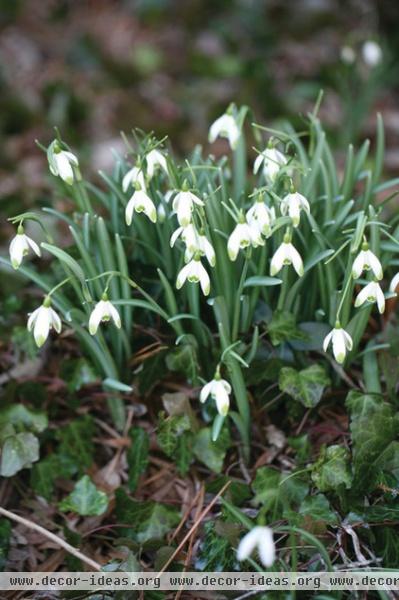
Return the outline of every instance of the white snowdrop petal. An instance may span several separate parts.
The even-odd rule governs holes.
[[[369,251],[368,250],[367,255],[368,263],[370,266],[376,278],[380,280],[382,279],[383,275],[382,265],[377,257],[373,252]]]
[[[121,319],[118,311],[110,301],[109,303],[109,307],[108,307],[110,315],[114,323],[117,328],[121,328]]]
[[[353,263],[352,270],[352,277],[355,279],[359,278],[364,268],[364,254],[362,250],[355,259]]]
[[[260,527],[262,531],[258,533],[258,551],[260,559],[262,563],[265,567],[271,567],[275,560],[275,546],[273,538],[273,533],[271,529],[267,527]]]
[[[243,561],[247,559],[251,555],[258,543],[258,527],[255,527],[245,535],[240,541],[237,551],[237,558],[239,561]]]
[[[50,307],[48,308],[51,321],[51,325],[55,330],[58,333],[60,333],[62,329],[62,323],[60,318],[58,314]]]
[[[292,244],[290,244],[289,255],[293,266],[295,270],[299,276],[302,276],[304,272],[303,262],[301,257],[299,253],[296,249]]]
[[[126,223],[129,227],[131,225],[134,211],[134,194],[130,199],[126,207],[125,212],[125,217]]]
[[[217,387],[214,393],[216,405],[219,415],[226,416],[228,412],[230,403],[228,394],[221,381],[216,382]]]
[[[40,248],[36,242],[34,240],[27,236],[25,236],[26,238],[27,243],[38,257],[41,257],[41,252]]]
[[[389,288],[390,292],[394,293],[399,284],[399,273],[397,273],[393,278],[392,280]]]
[[[39,313],[40,309],[40,307],[36,309],[29,315],[27,326],[28,331],[32,331],[35,321]]]
[[[190,266],[191,262],[182,268],[178,274],[176,282],[176,288],[179,289],[183,286],[188,277],[190,273]]]
[[[212,381],[210,382],[209,382],[202,387],[200,394],[200,398],[199,398],[201,403],[205,403],[210,394],[212,389],[213,381]]]
[[[67,157],[65,152],[59,152],[61,153],[55,154],[55,158],[59,174],[59,175],[65,182],[69,184],[73,183],[73,170],[71,165]]]
[[[271,276],[276,275],[282,268],[284,264],[284,260],[286,259],[286,251],[285,246],[288,245],[283,243],[279,247],[274,254],[271,260],[270,272]]]
[[[91,335],[95,335],[104,315],[104,302],[100,300],[96,305],[91,314],[89,320],[89,331]]]
[[[328,333],[324,339],[323,344],[323,348],[324,352],[327,352],[328,347],[332,338],[334,330],[332,330],[332,331]]]
[[[338,363],[343,363],[345,359],[346,353],[346,348],[345,339],[343,334],[342,329],[335,329],[332,339],[333,348],[333,352],[334,356]]]
[[[346,348],[350,351],[352,350],[353,346],[353,341],[351,336],[344,330],[342,330],[344,335]]]
[[[49,308],[43,306],[39,308],[34,324],[33,331],[35,341],[38,347],[40,347],[44,344],[48,337],[51,325],[51,318]]]

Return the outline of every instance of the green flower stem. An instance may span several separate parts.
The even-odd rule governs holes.
[[[289,271],[287,266],[283,266],[282,279],[282,283],[280,288],[280,292],[277,305],[277,310],[283,310],[287,294],[289,290]]]
[[[231,331],[232,329],[232,337],[231,335],[232,342],[236,341],[238,335],[240,323],[240,319],[241,305],[242,300],[241,297],[243,289],[244,284],[247,277],[248,268],[250,257],[250,251],[246,253],[239,283],[236,293],[234,309],[232,324]]]
[[[241,368],[236,359],[227,352],[224,361],[227,367],[234,392],[240,417],[242,422],[240,430],[243,446],[243,453],[245,459],[248,463],[250,455],[250,409],[248,400],[248,396]],[[218,326],[222,350],[226,350],[231,344],[222,324],[219,321]]]
[[[234,171],[233,180],[234,196],[237,203],[238,201],[245,190],[246,174],[247,168],[246,147],[245,136],[242,132],[237,142],[237,146],[233,153]]]

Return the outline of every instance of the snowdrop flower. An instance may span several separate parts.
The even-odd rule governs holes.
[[[208,295],[210,291],[210,279],[208,274],[201,262],[200,258],[197,254],[192,260],[181,269],[177,277],[176,285],[177,289],[181,288],[187,279],[190,283],[200,283],[202,291],[204,295]]]
[[[264,240],[262,239],[257,223],[256,225],[248,223],[243,215],[242,215],[241,219],[229,237],[227,247],[230,260],[235,261],[240,249],[244,249],[250,246],[257,247],[264,244]]]
[[[254,165],[254,175],[258,172],[263,164],[263,171],[265,178],[271,182],[274,182],[282,166],[284,166],[287,162],[286,157],[269,142],[268,146],[263,152],[259,154],[255,160]]]
[[[207,259],[210,266],[214,267],[216,263],[216,257],[214,249],[211,243],[208,239],[203,233],[199,232],[198,235],[198,245],[197,250],[201,256],[206,256]],[[194,253],[190,249],[187,245],[185,256],[185,260],[190,260]]]
[[[289,234],[285,234],[283,242],[275,252],[271,260],[270,274],[273,276],[277,274],[281,270],[284,265],[292,265],[299,276],[302,276],[304,272],[303,262],[299,253],[291,242]]]
[[[343,62],[349,65],[353,64],[356,60],[356,56],[355,52],[352,47],[346,45],[341,48],[341,50],[340,55]]]
[[[397,273],[393,278],[390,285],[389,290],[390,288],[390,292],[395,293],[396,289],[399,284],[399,273]]]
[[[200,402],[205,403],[209,395],[215,400],[218,413],[223,416],[226,416],[228,412],[230,403],[229,395],[231,394],[231,386],[226,380],[222,379],[218,371],[217,370],[213,380],[204,385],[200,393]]]
[[[146,189],[145,179],[144,175],[143,170],[140,164],[138,164],[128,171],[123,178],[122,182],[122,186],[123,192],[127,192],[128,188],[132,185],[134,186],[137,182],[139,184],[142,190]]]
[[[356,298],[355,303],[355,307],[361,306],[366,300],[373,303],[376,302],[381,315],[385,309],[385,299],[384,294],[378,282],[374,281],[367,284],[359,293]]]
[[[379,44],[372,40],[368,40],[363,44],[362,51],[362,55],[364,61],[368,67],[373,68],[377,66],[382,60],[383,55],[382,50]]]
[[[251,228],[257,228],[260,233],[267,237],[269,237],[271,233],[271,228],[275,220],[275,212],[273,208],[269,208],[264,202],[262,193],[257,197],[257,200],[250,209],[246,213],[247,222]]]
[[[371,270],[376,278],[379,280],[381,280],[383,276],[383,272],[381,264],[378,258],[372,251],[368,249],[369,247],[367,243],[362,244],[362,249],[356,258],[353,264],[352,269],[352,277],[355,279],[359,278],[364,270]]]
[[[213,123],[210,128],[209,133],[209,142],[212,143],[219,137],[227,138],[230,146],[233,151],[236,147],[241,134],[241,132],[236,120],[233,115],[228,112],[226,112]]]
[[[120,316],[117,310],[109,300],[107,295],[108,294],[104,293],[101,300],[96,304],[90,316],[89,323],[89,331],[91,335],[95,335],[99,326],[101,322],[107,322],[112,319],[116,327],[119,329],[121,328],[121,321]]]
[[[138,213],[144,212],[144,213],[154,224],[157,219],[157,213],[156,208],[153,202],[149,196],[140,188],[140,184],[137,182],[135,183],[136,189],[129,201],[126,207],[125,212],[125,217],[127,225],[131,224],[134,211]]]
[[[26,235],[25,235],[23,226],[19,225],[16,235],[11,242],[9,247],[9,251],[11,263],[14,269],[18,269],[22,262],[24,256],[25,256],[29,253],[29,249],[32,249],[37,256],[41,257],[41,252],[39,247],[36,242]]]
[[[198,198],[195,194],[188,190],[187,184],[183,184],[183,189],[175,197],[173,201],[173,209],[176,213],[180,226],[185,227],[191,222],[191,216],[193,209],[195,203],[198,206],[204,206],[203,201]]]
[[[188,248],[194,252],[198,246],[198,233],[194,225],[191,223],[184,227],[181,226],[176,229],[172,235],[170,241],[170,246],[173,247],[180,236]]]
[[[335,358],[337,362],[341,364],[344,362],[346,355],[346,351],[352,351],[353,342],[351,336],[343,329],[338,321],[337,321],[334,328],[325,338],[323,344],[323,349],[325,353],[331,341],[332,343],[333,353]]]
[[[27,325],[28,331],[33,331],[33,333],[36,344],[39,348],[44,344],[48,337],[50,331],[53,327],[57,333],[61,333],[62,326],[60,318],[56,312],[51,308],[51,299],[47,297],[43,300],[43,304],[32,313],[30,314]]]
[[[302,195],[291,188],[291,192],[284,197],[281,202],[280,208],[283,215],[287,214],[291,217],[294,227],[298,227],[300,220],[300,215],[301,209],[308,213],[310,212],[310,208],[308,200]]]
[[[147,167],[146,171],[149,178],[152,178],[157,168],[159,167],[164,170],[165,173],[168,174],[168,170],[167,163],[165,156],[157,149],[153,149],[145,156]]]
[[[252,530],[247,533],[240,541],[237,551],[237,558],[239,561],[243,561],[249,558],[253,551],[257,548],[261,562],[266,567],[271,567],[275,559],[275,546],[273,538],[273,533],[271,528],[264,526],[255,526]]]
[[[71,152],[63,150],[62,149],[58,140],[54,140],[50,145],[47,152],[47,156],[49,164],[49,169],[54,176],[58,176],[69,185],[72,185],[74,180],[74,172],[72,166],[77,167],[79,166],[77,157]]]

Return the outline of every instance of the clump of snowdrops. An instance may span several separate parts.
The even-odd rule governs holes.
[[[307,360],[323,361],[323,352],[329,353],[338,373],[358,357],[371,313],[384,314],[386,297],[393,296],[399,277],[395,273],[399,243],[398,217],[387,218],[382,212],[393,194],[387,196],[395,181],[380,183],[384,152],[383,124],[378,117],[376,147],[371,156],[368,140],[357,151],[349,145],[343,167],[338,167],[315,110],[309,114],[303,131],[297,132],[286,122],[278,131],[250,122],[248,109],[232,106],[210,126],[209,142],[226,137],[226,155],[216,158],[198,146],[186,160],[177,160],[163,142],[135,132],[131,140],[126,139],[126,156],[116,155],[113,173],[99,173],[104,183],[96,186],[83,178],[77,157],[59,135],[46,149],[50,171],[63,194],[73,201],[73,210],[66,215],[49,206],[43,210],[69,226],[69,244],[62,248],[53,242],[40,215],[29,212],[12,217],[17,232],[10,245],[10,263],[44,291],[43,303],[29,316],[28,325],[38,346],[45,344],[51,330],[73,329],[82,347],[104,378],[106,387],[115,391],[110,407],[115,420],[123,423],[123,406],[116,392],[129,390],[133,374],[129,365],[137,322],[160,328],[191,358],[190,384],[200,387],[199,400],[214,406],[213,436],[216,440],[225,419],[233,419],[248,453],[250,424],[250,408],[244,374],[254,359],[276,356],[295,362],[296,354],[306,352]],[[25,226],[32,219],[42,224],[43,238],[33,240],[25,234]],[[293,323],[302,334],[301,344],[289,339]],[[281,334],[279,340],[268,335],[276,324]],[[385,202],[381,202],[380,193],[387,190]]]

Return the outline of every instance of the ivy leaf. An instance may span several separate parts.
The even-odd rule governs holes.
[[[232,544],[237,547],[241,528],[235,524],[211,520],[204,524],[205,535],[199,550],[197,561],[194,568],[204,571],[218,572],[221,571],[233,571],[237,565],[237,560],[235,554],[231,549]]]
[[[280,370],[279,381],[280,390],[303,404],[306,408],[313,408],[320,402],[324,390],[331,382],[324,369],[321,365],[315,364],[305,369],[298,371],[290,367],[284,367]]]
[[[311,476],[313,481],[320,491],[336,491],[341,487],[348,489],[351,487],[353,478],[349,461],[349,451],[345,448],[337,445],[333,445],[328,447],[324,446],[321,449],[320,455],[317,461],[313,464]]]
[[[35,433],[40,433],[46,429],[48,425],[48,421],[47,417],[44,413],[32,410],[21,404],[16,404],[0,410],[0,428],[6,424],[15,426],[18,429],[26,429]]]
[[[23,432],[16,434],[7,436],[4,441],[1,451],[0,475],[4,477],[11,477],[24,468],[30,468],[39,458],[39,442],[35,435],[29,432]]]
[[[94,447],[92,439],[94,434],[94,426],[93,421],[90,416],[86,415],[85,416],[74,420],[66,426],[57,431],[57,435],[60,440],[59,454],[74,458],[76,471],[89,468],[93,460]]]
[[[131,445],[127,451],[127,460],[129,469],[128,474],[128,483],[130,491],[134,491],[137,487],[140,476],[145,472],[148,464],[148,457],[150,441],[147,432],[143,429],[139,427],[132,427],[129,432],[129,436],[131,440]]]
[[[33,466],[31,473],[30,483],[35,493],[50,501],[54,490],[54,483],[57,478],[62,478],[69,479],[76,471],[76,466],[74,460],[70,457],[66,455],[53,453],[42,459]]]
[[[292,507],[300,504],[306,496],[309,490],[308,484],[302,473],[297,474],[294,472],[288,475],[277,471],[269,467],[260,467],[257,471],[252,487],[255,494],[254,504],[262,504],[264,512],[274,511],[278,507],[282,508],[288,505]]]
[[[189,381],[195,379],[198,371],[198,360],[195,346],[190,343],[179,345],[179,346],[168,353],[166,357],[166,365],[169,370],[184,374]]]
[[[131,534],[136,541],[141,544],[154,539],[161,539],[173,528],[177,526],[180,521],[180,513],[176,508],[159,502],[147,501],[142,502],[134,500],[127,495],[121,488],[115,491],[115,513],[118,522],[131,526]]]
[[[308,336],[297,327],[296,320],[294,315],[286,311],[277,310],[273,314],[272,319],[268,325],[268,332],[273,345],[276,346],[285,341],[300,340],[307,340]]]
[[[354,489],[357,493],[369,491],[373,489],[380,471],[386,469],[394,472],[399,470],[399,443],[397,439],[399,435],[399,416],[391,405],[386,402],[379,396],[351,391],[347,397],[346,403],[351,416],[350,427],[353,445]]]
[[[299,508],[299,513],[301,520],[304,517],[308,517],[316,521],[321,521],[329,525],[336,525],[338,522],[337,514],[331,509],[330,504],[325,495],[321,494],[316,494],[318,495],[308,497],[304,499]]]
[[[66,382],[69,392],[75,392],[80,390],[83,385],[97,381],[98,381],[98,376],[88,361],[83,358],[73,359],[64,361],[61,366],[60,373],[61,378]]]
[[[102,514],[108,509],[108,499],[105,493],[97,489],[89,477],[90,476],[85,475],[77,482],[74,489],[64,500],[59,503],[59,508],[64,512],[74,512],[82,516],[97,516]]]
[[[159,414],[159,418],[157,440],[160,447],[167,456],[172,457],[178,445],[179,437],[186,431],[190,431],[190,418],[186,415],[182,415],[166,416],[162,410]]]
[[[226,454],[231,442],[228,429],[224,427],[215,443],[212,439],[212,435],[211,428],[202,428],[196,435],[193,442],[193,452],[197,459],[214,472],[219,473],[222,471],[224,461]]]

